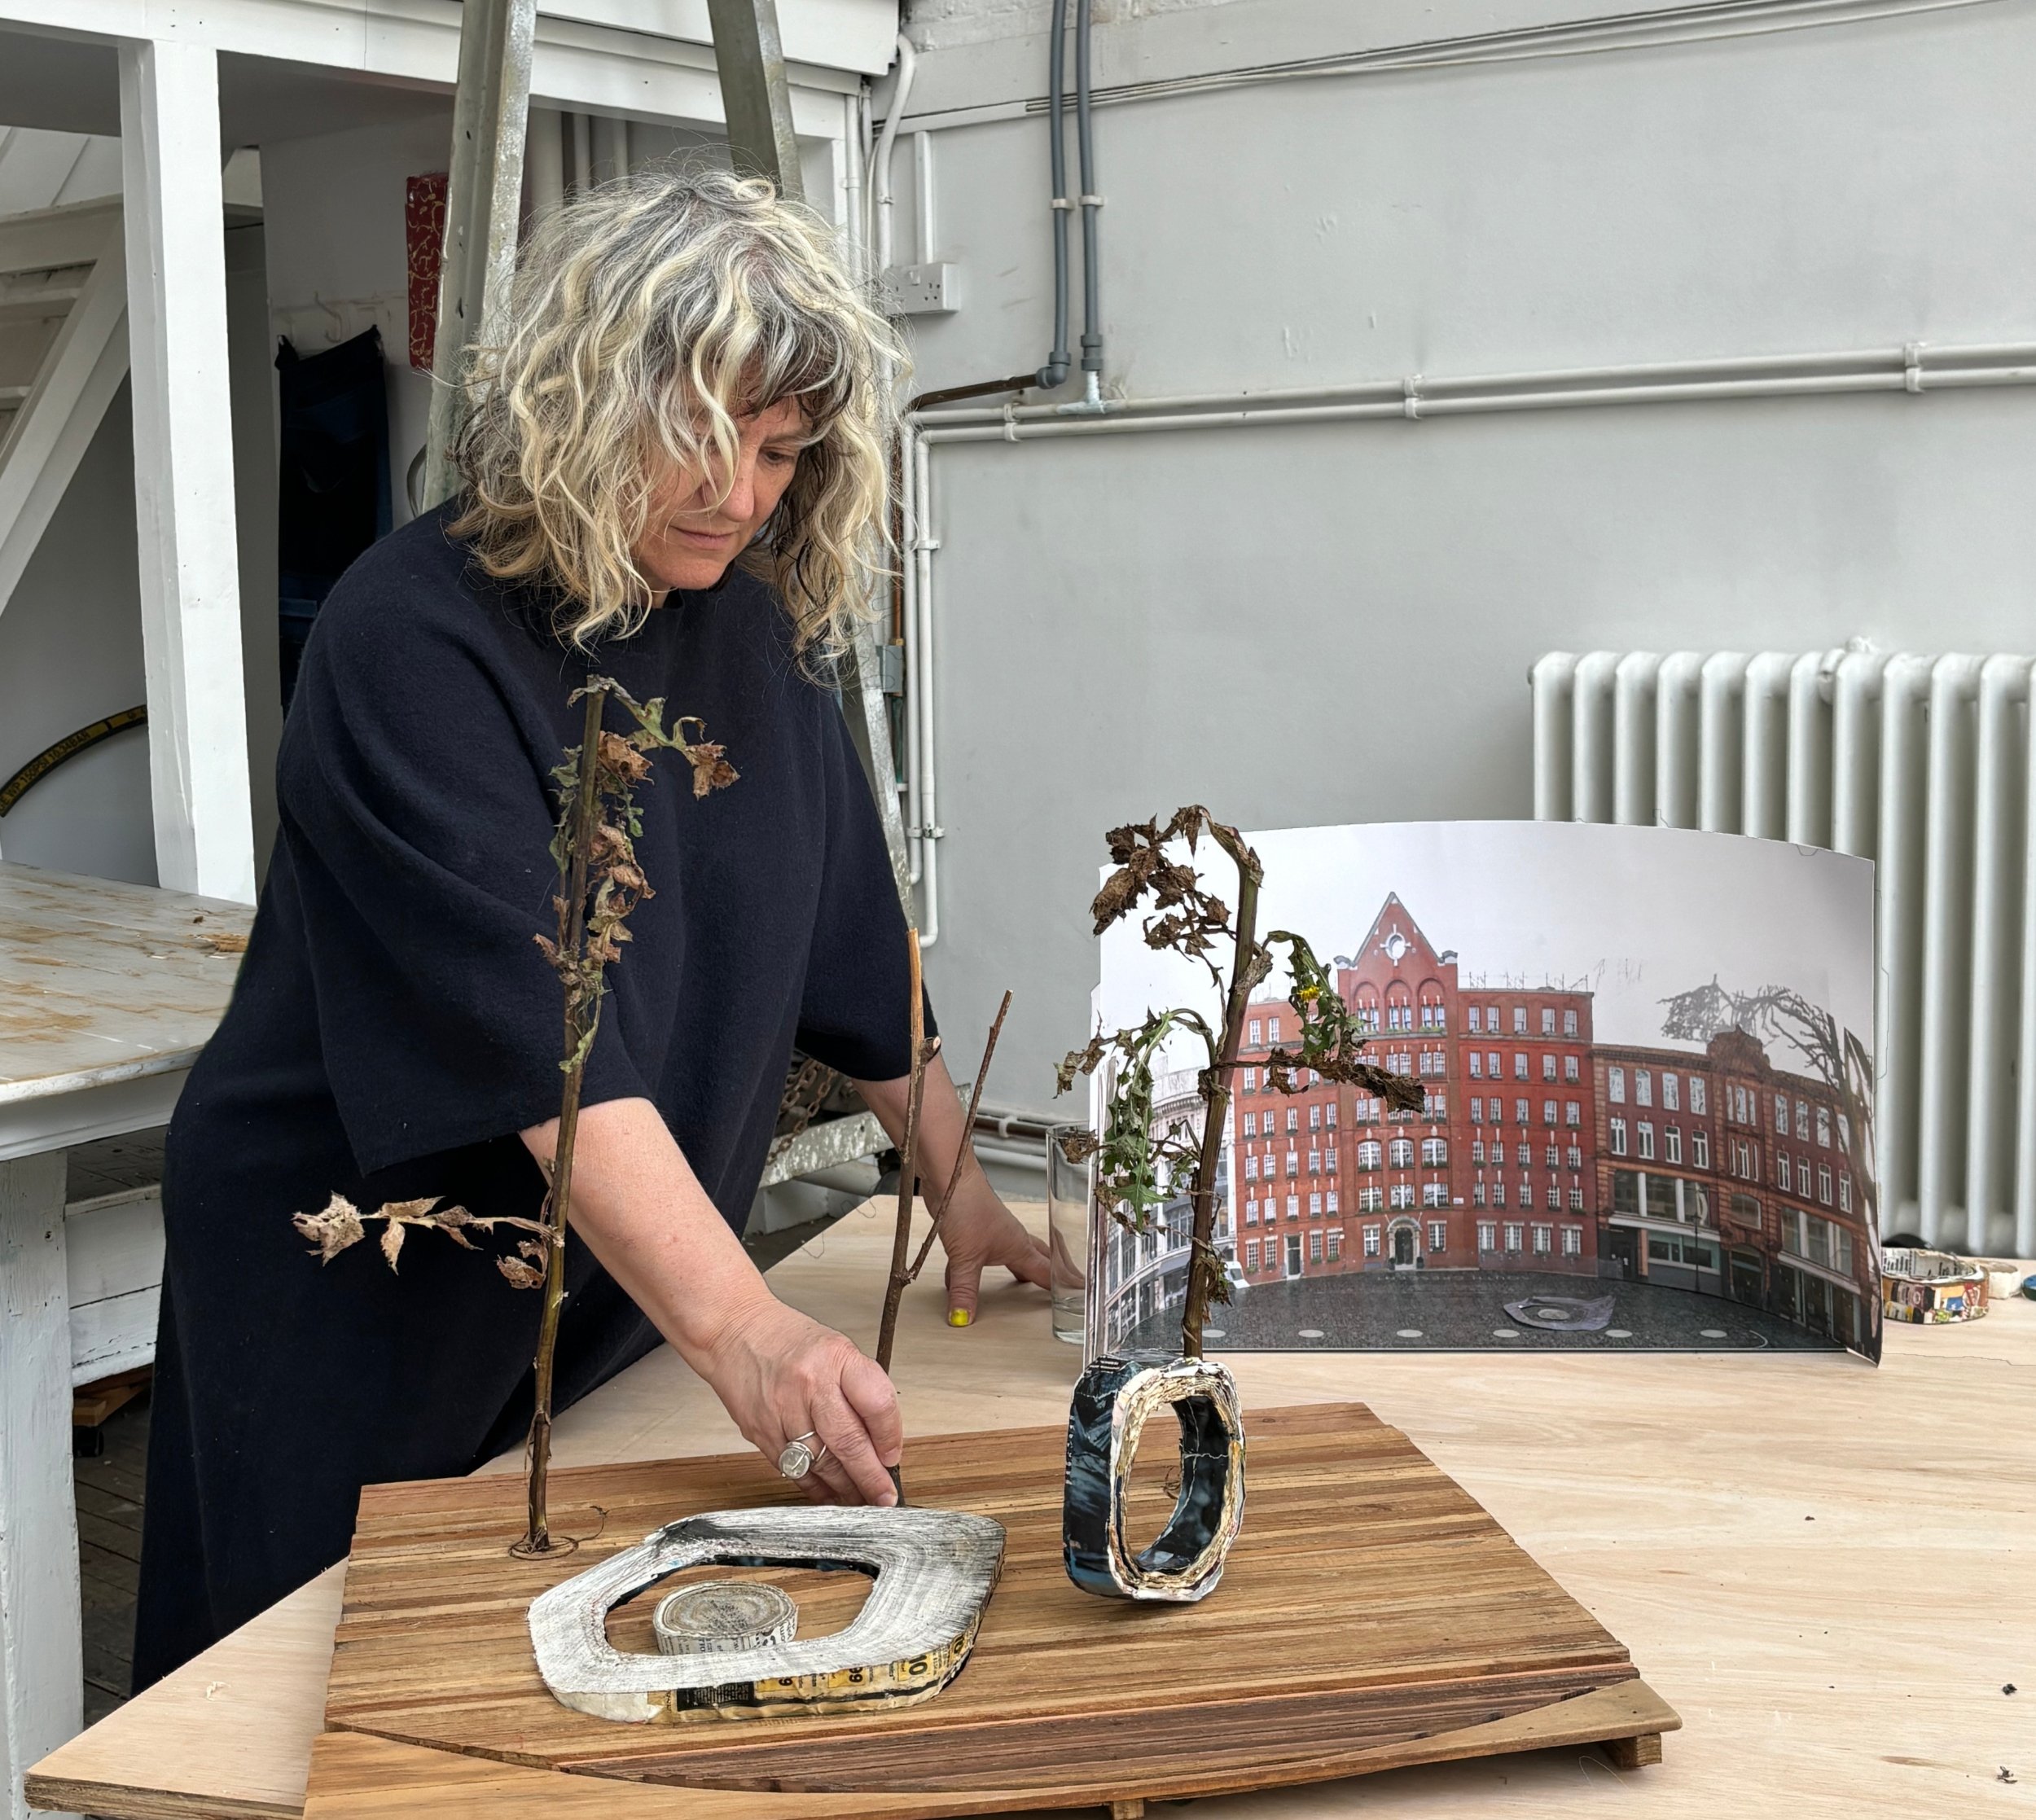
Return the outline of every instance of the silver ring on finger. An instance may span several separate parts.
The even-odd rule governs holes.
[[[823,1443],[816,1449],[811,1445],[818,1438],[814,1432],[809,1431],[787,1442],[778,1456],[777,1468],[783,1477],[795,1481],[805,1479],[827,1451]]]

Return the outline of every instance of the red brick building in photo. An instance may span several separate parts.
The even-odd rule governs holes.
[[[1704,1050],[1596,1045],[1587,989],[1466,979],[1455,950],[1437,950],[1397,896],[1389,896],[1354,955],[1336,957],[1336,985],[1387,1067],[1422,1083],[1424,1112],[1384,1114],[1378,1099],[1316,1077],[1283,1096],[1267,1084],[1266,1057],[1297,1035],[1292,1005],[1269,998],[1250,1006],[1231,1114],[1227,1232],[1243,1276],[1253,1283],[1344,1272],[1484,1268],[1601,1276],[1708,1292],[1773,1310],[1850,1344],[1862,1340],[1873,1266],[1863,1195],[1850,1167],[1850,1140],[1836,1094],[1814,1077],[1775,1069],[1759,1042],[1738,1030],[1722,1032]]]
[[[1702,1291],[1776,1311],[1801,1325],[1857,1346],[1865,1341],[1874,1266],[1864,1201],[1850,1163],[1852,1135],[1837,1094],[1815,1077],[1775,1069],[1760,1042],[1740,1030],[1716,1035],[1704,1051],[1606,1046],[1593,1055],[1593,1092],[1604,1143],[1596,1161],[1603,1274]]]
[[[1426,1100],[1422,1114],[1385,1113],[1377,1098],[1315,1078],[1291,1097],[1274,1093],[1266,1080],[1265,1057],[1297,1029],[1292,1005],[1268,999],[1251,1006],[1232,1112],[1231,1207],[1239,1262],[1251,1282],[1339,1270],[1497,1267],[1596,1274],[1599,1186],[1591,1077],[1591,994],[1581,989],[1464,982],[1455,950],[1437,951],[1396,895],[1389,897],[1354,955],[1336,958],[1337,988],[1388,1067],[1421,1081]]]

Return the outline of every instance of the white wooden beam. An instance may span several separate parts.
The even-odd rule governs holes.
[[[158,883],[166,887],[247,903],[255,894],[244,707],[228,365],[217,55],[209,45],[170,40],[124,44],[119,50],[139,575]]]
[[[201,7],[166,3],[166,0],[0,0],[0,27],[208,45],[217,50],[347,70],[377,80],[453,88],[463,9],[452,0],[222,0]],[[550,106],[685,125],[712,125],[722,117],[703,0],[686,9],[697,25],[680,19],[634,29],[542,15],[537,24],[532,94]],[[828,25],[831,9],[787,6],[787,33],[795,121],[802,137],[831,137],[836,95],[859,89],[862,72],[887,68],[893,55],[896,17],[884,24],[881,0],[857,0],[852,13],[835,19],[853,28],[847,38]],[[636,9],[643,0],[615,0],[617,12]]]
[[[67,1160],[64,1151],[0,1163],[0,1812],[13,1820],[29,1820],[22,1784],[26,1769],[80,1730],[82,1721],[82,1672],[77,1524],[68,1464],[72,1384],[64,1208]]]
[[[113,215],[98,218],[104,239],[97,260],[43,361],[27,398],[0,444],[0,613],[6,607],[129,369],[125,323],[126,279],[121,225]]]
[[[118,234],[121,200],[114,196],[20,213],[0,221],[0,275],[40,271],[90,263],[99,257],[110,234]]]

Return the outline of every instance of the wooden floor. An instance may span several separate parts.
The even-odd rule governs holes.
[[[149,1415],[147,1392],[110,1414],[98,1429],[104,1449],[94,1457],[74,1456],[73,1468],[81,1580],[85,1721],[89,1726],[122,1704],[129,1691]],[[72,1204],[160,1182],[165,1132],[157,1127],[72,1147],[68,1156],[66,1199]]]
[[[100,1427],[106,1446],[100,1456],[73,1458],[82,1587],[85,1719],[89,1726],[118,1707],[128,1697],[132,1659],[149,1408],[146,1394],[116,1412]]]

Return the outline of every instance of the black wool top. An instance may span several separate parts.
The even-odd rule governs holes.
[[[374,545],[333,590],[308,645],[279,757],[279,833],[231,1006],[191,1073],[170,1128],[164,1190],[167,1252],[150,1460],[135,1686],[146,1685],[346,1552],[362,1484],[466,1472],[516,1441],[528,1420],[538,1300],[437,1234],[413,1231],[393,1273],[371,1236],[322,1269],[290,1222],[340,1193],[362,1207],[435,1194],[480,1215],[538,1212],[542,1178],[517,1134],[559,1112],[561,989],[533,938],[553,929],[553,768],[580,737],[582,711],[568,697],[590,672],[703,721],[740,777],[700,800],[680,754],[654,754],[636,852],[655,893],[634,911],[586,1073],[586,1103],[637,1096],[653,1102],[722,1216],[739,1231],[762,1171],[792,1047],[860,1079],[896,1079],[910,1061],[906,931],[875,809],[834,695],[801,672],[783,609],[767,585],[735,571],[713,592],[673,594],[638,633],[581,655],[563,646],[533,594],[490,582],[437,513]],[[656,1345],[656,1331],[576,1240],[557,1354],[557,1403],[567,1405]]]

